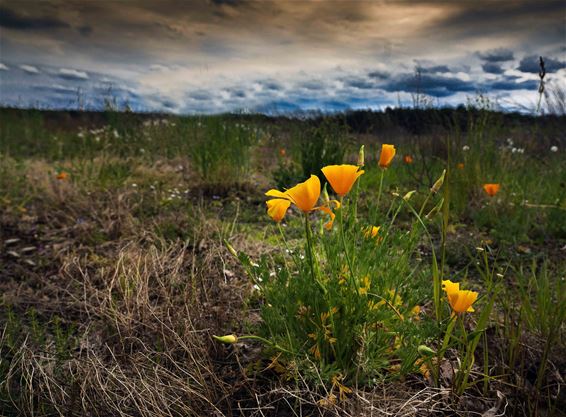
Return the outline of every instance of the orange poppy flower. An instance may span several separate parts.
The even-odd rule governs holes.
[[[383,144],[382,147],[380,156],[378,164],[381,168],[388,168],[392,161],[395,155],[396,151],[394,145],[387,144]]]
[[[283,219],[291,203],[291,201],[283,199],[276,198],[271,200],[266,201],[268,209],[268,214],[274,221],[279,222]]]
[[[315,175],[311,175],[309,179],[302,183],[298,184],[284,192],[274,189],[267,191],[265,195],[282,199],[287,200],[295,204],[299,209],[305,213],[312,211],[314,209],[320,195],[321,189],[319,178]]]
[[[443,290],[446,292],[449,303],[453,311],[458,314],[466,312],[473,312],[474,310],[472,304],[477,300],[478,294],[477,292],[465,290],[460,290],[459,283],[455,283],[449,280],[443,280],[442,282]]]
[[[462,170],[464,169],[464,163],[459,163],[456,165],[457,169]]]
[[[483,187],[484,191],[491,197],[495,196],[499,191],[500,189],[500,184],[494,183],[487,183],[489,184],[484,184]]]
[[[285,148],[280,148],[279,150],[279,154],[281,157],[285,157],[286,156],[286,152]]]
[[[359,169],[359,166],[344,164],[340,165],[330,165],[322,168],[322,171],[328,181],[338,196],[342,197],[348,193],[358,177],[362,175],[364,171]]]
[[[451,307],[454,312],[460,314],[466,312],[471,312],[475,311],[472,305],[477,299],[478,293],[473,291],[465,290],[459,290],[459,291],[447,294],[448,299]]]
[[[319,210],[324,212],[329,215],[331,219],[325,226],[329,230],[332,226],[335,215],[328,206],[315,207],[321,192],[321,187],[319,178],[315,175],[311,175],[309,179],[283,192],[275,189],[268,190],[265,195],[276,198],[267,201],[268,215],[277,222],[281,221],[285,215],[287,210],[291,203],[295,204],[305,214],[315,210]],[[340,204],[337,201],[333,201],[338,208]]]
[[[408,165],[413,164],[414,160],[412,156],[410,155],[404,155],[403,160],[404,163]]]
[[[64,180],[68,179],[69,174],[63,170],[56,175],[56,179],[60,180]]]

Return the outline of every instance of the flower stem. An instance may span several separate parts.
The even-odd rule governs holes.
[[[379,211],[379,206],[382,192],[383,182],[385,169],[382,168],[381,171],[379,187],[378,191],[377,202],[377,208]]]
[[[269,341],[269,340],[259,336],[253,335],[246,335],[242,336],[238,336],[238,340],[245,339],[253,340],[257,340],[270,346],[280,351],[288,353],[292,355],[295,355],[295,353],[284,348],[273,342]]]
[[[343,205],[343,196],[340,199],[340,209],[339,213],[340,227],[340,232],[342,244],[348,267],[350,274],[350,280],[357,293],[358,291],[358,287],[355,278],[351,260],[348,251],[345,238],[343,215],[344,206]]]

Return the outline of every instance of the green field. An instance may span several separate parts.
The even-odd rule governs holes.
[[[566,117],[493,113],[485,103],[454,109],[403,109],[296,118],[238,114],[192,117],[109,111],[100,113],[0,109],[0,414],[7,416],[170,416],[459,415],[558,416],[565,411],[566,219]],[[317,175],[324,189],[307,211],[295,197],[280,223],[266,214],[267,190],[285,190]],[[326,181],[322,167],[341,164],[358,166],[365,171],[342,197]],[[473,312],[462,312],[445,281],[459,282],[461,292],[478,292]],[[397,152],[388,167],[378,167],[383,144],[393,144]],[[499,191],[490,197],[483,185],[499,183]],[[329,211],[337,217],[328,231]],[[223,344],[212,336],[230,336]]]

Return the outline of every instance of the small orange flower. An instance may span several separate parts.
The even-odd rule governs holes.
[[[484,184],[483,187],[484,191],[491,197],[495,196],[499,191],[500,189],[500,184],[494,183],[487,183],[489,184]]]
[[[382,147],[380,156],[378,164],[380,168],[388,168],[392,161],[395,155],[396,151],[394,145],[387,144],[383,144]]]
[[[61,171],[56,175],[56,179],[61,180],[67,180],[69,175],[68,173],[64,171]]]
[[[464,163],[459,163],[456,165],[457,169],[462,170],[464,169]]]
[[[324,225],[327,229],[331,229],[335,215],[328,206],[315,207],[321,192],[321,187],[319,178],[315,175],[311,175],[309,179],[283,192],[275,189],[268,190],[265,195],[276,198],[266,201],[268,215],[277,222],[280,222],[284,217],[291,203],[295,204],[301,211],[306,214],[314,210],[319,210],[324,212],[330,216],[330,221]],[[337,209],[340,205],[335,199],[333,202]]]
[[[362,175],[364,171],[359,169],[360,166],[344,164],[342,165],[330,165],[322,168],[322,171],[328,181],[338,196],[342,197],[348,193],[358,177]]]
[[[295,204],[299,209],[305,213],[312,211],[314,209],[320,195],[321,189],[319,178],[315,175],[311,175],[309,179],[302,183],[298,184],[284,192],[273,189],[266,192],[267,196],[275,197],[281,199],[287,200]]]
[[[286,156],[286,152],[285,148],[280,148],[279,150],[279,154],[281,157],[285,157]]]
[[[466,290],[459,290],[459,291],[447,294],[449,302],[451,307],[454,312],[460,314],[466,312],[473,312],[474,310],[472,304],[477,300],[478,294],[477,292]]]
[[[268,214],[274,221],[279,222],[283,219],[291,203],[291,201],[283,199],[276,198],[271,200],[266,201],[268,209]]]
[[[380,228],[380,226],[369,226],[365,229],[364,236],[366,238],[374,238],[378,235]]]
[[[449,280],[443,280],[442,282],[443,290],[446,292],[449,303],[454,313],[460,314],[466,312],[473,312],[474,310],[472,304],[477,300],[478,294],[477,292],[465,290],[460,290],[459,283],[455,283]]]
[[[414,160],[412,156],[407,154],[403,156],[403,162],[408,165],[413,164]]]

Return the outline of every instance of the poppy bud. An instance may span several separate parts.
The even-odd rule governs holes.
[[[435,194],[439,191],[443,184],[445,178],[446,170],[445,168],[437,181],[434,184],[431,189],[431,191],[434,195]]]
[[[357,165],[360,166],[364,166],[365,162],[364,145],[361,145],[360,149],[359,150],[358,161]]]
[[[237,343],[238,339],[236,335],[232,334],[231,335],[219,336],[217,336],[213,335],[213,338],[218,341],[222,343],[231,344]]]
[[[417,349],[420,355],[421,354],[423,356],[431,356],[436,354],[436,352],[427,346],[425,345],[419,345]]]

